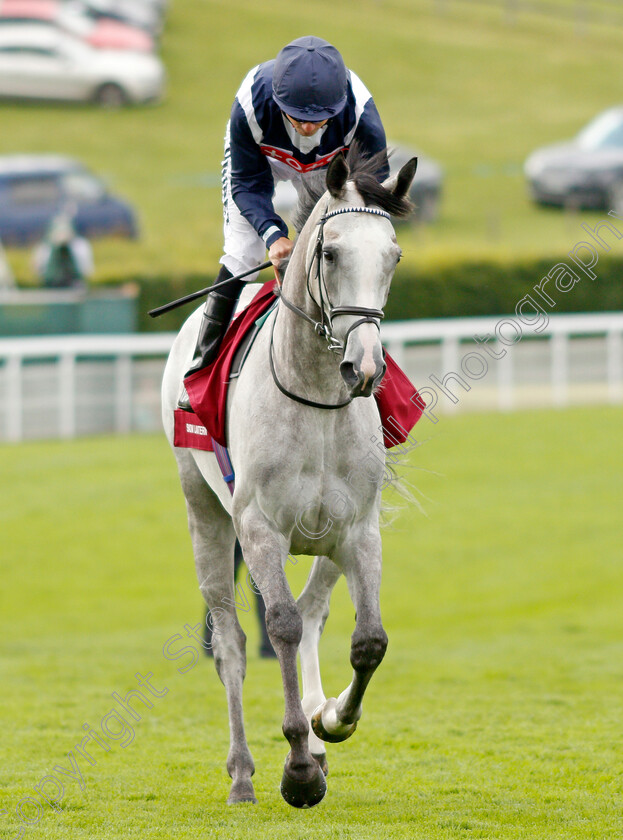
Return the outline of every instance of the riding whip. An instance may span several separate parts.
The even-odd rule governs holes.
[[[172,310],[182,305],[197,299],[220,287],[248,276],[273,265],[272,261],[267,261],[238,275],[216,283],[211,286],[190,294],[181,298],[150,310],[148,314],[153,318]]]

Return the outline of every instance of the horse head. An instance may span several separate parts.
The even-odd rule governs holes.
[[[386,369],[380,337],[379,328],[393,275],[401,254],[389,215],[405,217],[413,208],[407,197],[417,166],[416,157],[405,164],[396,176],[380,185],[374,174],[379,168],[379,157],[363,159],[355,147],[346,159],[342,154],[335,157],[328,167],[326,181],[329,197],[318,225],[319,233],[315,246],[316,275],[318,302],[328,323],[333,346],[343,354],[339,372],[353,397],[369,397],[381,382]]]

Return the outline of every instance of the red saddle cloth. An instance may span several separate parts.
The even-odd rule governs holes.
[[[226,447],[226,412],[227,390],[233,359],[242,339],[251,327],[269,308],[275,300],[274,289],[277,281],[272,281],[263,285],[250,303],[231,323],[224,337],[217,359],[208,366],[187,376],[184,381],[194,413],[201,420],[209,435],[221,445]],[[426,404],[408,378],[387,352],[385,358],[387,368],[381,387],[375,394],[381,418],[384,443],[387,448],[406,442],[409,433],[422,414]]]

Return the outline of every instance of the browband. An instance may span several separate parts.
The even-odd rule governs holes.
[[[348,207],[335,210],[323,215],[317,224],[324,224],[329,219],[335,216],[350,213],[365,213],[383,217],[389,220],[391,219],[390,214],[384,210],[362,206],[363,207]]]

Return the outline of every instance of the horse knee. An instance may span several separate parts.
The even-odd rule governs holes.
[[[382,628],[379,631],[359,636],[355,633],[352,638],[350,661],[352,666],[355,671],[366,671],[376,669],[384,657],[388,643],[388,636]]]
[[[286,602],[279,602],[266,609],[266,625],[270,638],[273,643],[278,642],[289,644],[299,645],[302,637],[303,623],[299,611],[294,603],[290,604]]]

